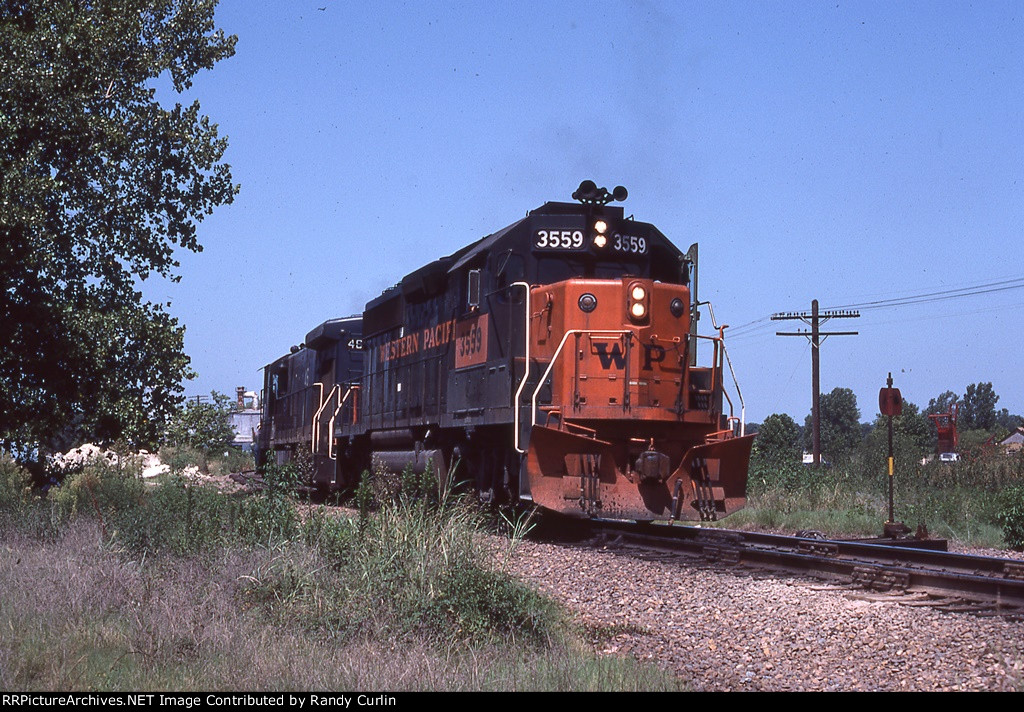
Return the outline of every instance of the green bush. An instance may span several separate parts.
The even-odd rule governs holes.
[[[189,401],[177,411],[168,427],[167,441],[173,445],[189,447],[210,455],[222,450],[234,439],[234,431],[231,424],[231,398],[214,391],[209,402]]]
[[[102,460],[93,460],[88,463],[80,473],[73,475],[59,487],[51,491],[49,497],[58,515],[65,520],[80,514],[99,517],[103,528],[109,532],[108,523],[112,525],[121,519],[130,520],[142,503],[145,487],[139,476],[139,468],[114,465]]]
[[[268,493],[260,493],[254,496],[236,501],[231,508],[231,528],[240,543],[248,545],[267,545],[296,538],[299,532],[299,522],[293,501],[287,497]]]
[[[438,572],[437,590],[426,596],[422,606],[421,622],[434,636],[479,639],[494,639],[509,638],[536,645],[550,642],[552,618],[556,611],[552,604],[524,584],[482,562],[470,558],[446,570]]]
[[[1016,550],[1024,550],[1024,485],[1017,485],[1004,491],[1000,497],[1000,509],[997,517],[999,523],[1002,527],[1005,544],[1010,548]]]
[[[772,464],[765,462],[752,462],[748,476],[748,491],[757,494],[772,490],[780,490],[786,492],[794,492],[811,489],[820,485],[827,476],[828,471],[822,468],[814,468],[798,462],[786,461],[777,464]]]
[[[148,491],[143,505],[118,519],[119,528],[116,534],[116,543],[134,551],[155,553],[168,552],[180,555],[188,555],[212,550],[228,541],[230,504],[222,494],[213,488],[191,484],[178,476]]]
[[[552,603],[506,574],[481,545],[482,519],[468,499],[458,498],[450,487],[439,487],[435,478],[419,478],[415,484],[407,473],[405,487],[397,498],[381,503],[378,512],[364,515],[358,549],[349,552],[344,567],[349,581],[366,582],[350,589],[354,600],[381,602],[374,606],[353,606],[353,611],[366,613],[359,626],[387,625],[398,633],[413,631],[434,639],[488,640],[512,638],[539,645],[551,636],[560,619]]]
[[[6,453],[0,452],[0,514],[16,514],[23,511],[29,504],[31,500],[31,475]]]
[[[163,552],[185,555],[209,551],[232,541],[238,541],[246,545],[261,545],[296,538],[299,528],[294,503],[287,495],[287,478],[272,479],[270,489],[243,499],[232,499],[212,487],[193,484],[176,475],[156,487],[149,487],[131,472],[98,462],[91,464],[51,493],[53,511],[59,524],[79,515],[97,517],[106,538],[115,545],[136,552],[158,553]]]
[[[351,555],[357,542],[357,524],[347,517],[340,516],[334,517],[328,516],[324,507],[319,507],[309,513],[300,528],[301,535],[306,545],[319,551],[337,568]]]
[[[265,487],[264,491],[268,496],[291,497],[297,494],[300,486],[306,483],[306,468],[301,460],[293,460],[280,465],[269,461],[260,471]]]
[[[273,565],[250,575],[248,597],[265,605],[267,614],[276,620],[283,615],[282,604],[292,609],[286,618],[304,620],[308,628],[322,634],[352,639],[384,636],[392,640],[409,636],[446,645],[467,642],[484,643],[505,640],[544,646],[562,630],[562,615],[554,604],[509,576],[500,563],[511,547],[484,545],[482,520],[476,509],[444,488],[439,489],[435,478],[415,480],[407,472],[395,496],[373,502],[371,478],[365,478],[360,488],[361,515],[355,520],[332,515],[323,509],[313,511],[298,529],[303,544],[314,553],[301,554],[304,563],[298,568],[289,563],[300,553],[283,554]],[[280,545],[294,552],[298,542]]]

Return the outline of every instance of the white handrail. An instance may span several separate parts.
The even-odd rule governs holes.
[[[328,453],[329,459],[336,460],[337,458],[334,452],[334,439],[333,435],[334,429],[334,424],[337,416],[350,395],[359,387],[355,385],[348,387],[345,393],[340,399],[329,421],[328,426],[332,436],[329,441],[329,448]]]
[[[319,417],[327,403],[327,399],[323,399],[323,383],[317,382],[312,385],[319,387],[318,403],[320,404],[318,409],[312,418],[311,429],[311,453],[315,454],[318,450],[317,446]],[[333,393],[334,389],[338,387],[336,384],[328,395],[328,400]]]
[[[531,284],[521,281],[511,283],[510,287],[521,286],[525,288],[525,320],[524,373],[515,394],[514,409],[514,449],[522,455],[527,451],[521,447],[520,426],[520,408],[521,400],[530,372],[530,324],[532,319],[531,306]],[[531,396],[531,427],[536,425],[537,414],[536,399],[570,335],[574,334],[609,335],[621,335],[635,333],[631,330],[587,330],[576,329],[565,332],[563,337]],[[719,337],[693,334],[697,339],[706,339],[719,342],[722,348],[722,353],[729,367],[741,406],[740,427],[740,435],[745,435],[745,402],[732,364],[724,342],[724,327],[718,329],[711,302],[703,302],[708,306],[713,326],[719,330]],[[722,383],[722,392],[730,406],[730,413],[733,407],[732,401]],[[713,363],[712,369],[718,365]]]
[[[733,367],[724,342],[724,329],[728,328],[728,325],[718,326],[715,317],[712,303],[708,301],[702,303],[708,305],[713,328],[719,331],[719,339],[721,342],[723,353],[730,370],[741,406],[740,427],[740,436],[745,435],[745,402]],[[723,382],[723,393],[725,392]],[[730,406],[732,405],[730,400]]]
[[[734,383],[741,406],[740,427],[740,435],[745,435],[745,404],[738,381],[724,342],[724,338],[720,336],[710,336],[706,335],[692,334],[693,338],[709,340],[718,343],[721,347],[721,352],[728,364]],[[730,418],[733,419],[732,416],[734,406],[730,397],[724,386],[724,374],[721,386],[722,394],[730,406]],[[712,368],[717,368],[719,364],[712,364]]]
[[[525,336],[524,359],[524,373],[521,381],[516,391],[514,403],[514,448],[519,454],[524,454],[525,450],[520,447],[520,426],[519,421],[520,399],[530,372],[530,324],[532,317],[530,304],[531,286],[528,282],[519,281],[511,283],[510,287],[521,286],[525,288]]]
[[[740,428],[740,436],[745,436],[745,404],[739,384],[732,364],[725,345],[723,337],[722,342],[722,350],[728,364],[730,372],[733,378],[739,401],[741,405]],[[731,398],[730,403],[731,406]]]
[[[588,334],[591,336],[621,336],[634,333],[631,329],[613,330],[602,330],[572,329],[566,331],[563,337],[538,383],[531,397],[531,426],[536,425],[536,401],[537,397],[560,354],[569,336],[575,334]],[[624,386],[628,389],[630,383],[626,382]]]

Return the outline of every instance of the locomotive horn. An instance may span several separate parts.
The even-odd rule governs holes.
[[[570,196],[574,199],[582,201],[587,201],[592,199],[594,193],[597,189],[595,182],[591,180],[583,180],[580,184],[577,190]]]
[[[578,200],[583,203],[605,205],[613,200],[622,201],[628,196],[628,192],[624,186],[616,186],[612,193],[609,193],[605,187],[598,188],[593,180],[584,180],[580,184],[578,189],[572,194],[572,198]]]

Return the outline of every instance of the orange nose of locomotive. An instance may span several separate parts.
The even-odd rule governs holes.
[[[527,480],[534,501],[550,509],[568,513],[629,518],[712,519],[742,507],[751,438],[734,438],[723,426],[720,362],[704,369],[689,367],[690,294],[687,286],[625,276],[618,280],[573,279],[539,288],[543,308],[534,311],[532,357],[547,368],[531,400],[532,424],[527,462]]]
[[[662,419],[675,421],[684,382],[688,331],[690,326],[689,291],[686,286],[659,283],[648,279],[626,277],[618,280],[572,279],[544,288],[544,307],[538,314],[533,352],[537,359],[551,365],[552,403],[538,403],[540,413],[557,413],[561,418],[615,420]]]

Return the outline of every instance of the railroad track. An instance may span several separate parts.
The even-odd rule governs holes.
[[[594,521],[592,533],[604,547],[626,555],[650,559],[668,559],[741,568],[745,570],[804,575],[855,591],[868,600],[895,600],[911,606],[928,606],[947,611],[1024,618],[1024,561],[946,552],[943,541],[940,550],[928,549],[929,542],[908,541],[906,546],[867,541],[852,541],[681,526],[637,525],[622,522]]]

